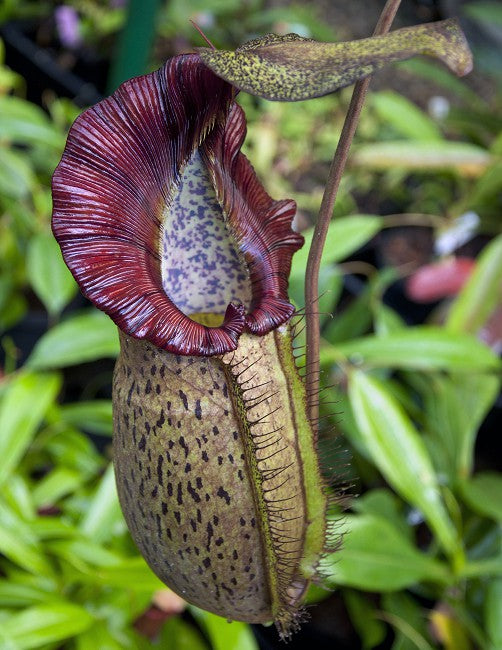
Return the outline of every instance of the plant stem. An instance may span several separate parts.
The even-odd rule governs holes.
[[[370,80],[370,76],[356,83],[337,147],[331,165],[309,253],[306,269],[305,292],[306,316],[306,387],[308,402],[308,415],[313,427],[317,427],[319,407],[318,399],[320,364],[319,360],[320,340],[320,326],[319,315],[315,308],[317,302],[319,273],[322,254],[340,182],[347,160],[349,151],[357,126]],[[374,32],[374,36],[388,32],[402,0],[387,0]]]

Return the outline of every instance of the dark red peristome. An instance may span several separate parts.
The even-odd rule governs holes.
[[[260,184],[249,162],[239,151],[245,132],[245,121],[241,109],[232,104],[234,89],[204,66],[197,55],[181,55],[170,60],[157,72],[127,81],[111,96],[83,113],[72,127],[62,159],[53,176],[53,231],[60,245],[66,262],[86,296],[110,316],[123,331],[134,337],[148,340],[158,347],[178,354],[204,356],[219,354],[235,349],[239,335],[246,329],[258,334],[264,334],[287,320],[294,309],[287,300],[287,285],[292,255],[302,244],[303,238],[290,229],[295,207],[293,201],[273,201]],[[158,248],[161,210],[169,200],[183,166],[199,145],[213,180],[230,228],[247,263],[252,285],[252,305],[248,315],[241,306],[228,305],[222,326],[207,327],[195,322],[179,310],[162,288]]]

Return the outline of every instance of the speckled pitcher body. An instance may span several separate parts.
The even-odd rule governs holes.
[[[123,511],[133,538],[155,573],[185,599],[226,618],[254,622],[279,621],[285,630],[294,620],[309,579],[314,576],[324,547],[326,496],[318,468],[311,429],[306,419],[304,389],[295,371],[289,334],[285,326],[263,337],[243,335],[237,350],[217,358],[181,357],[122,335],[121,352],[115,371],[114,388],[115,433],[114,454],[118,489]]]

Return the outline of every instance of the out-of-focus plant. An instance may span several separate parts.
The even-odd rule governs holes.
[[[501,156],[502,120],[498,117],[502,100],[498,97],[491,103],[474,108],[467,100],[455,107],[446,97],[436,96],[429,102],[429,110],[421,109],[409,99],[393,91],[379,91],[371,94],[356,137],[354,151],[340,191],[335,214],[344,214],[357,209],[357,202],[379,205],[385,202],[394,205],[396,212],[416,215],[403,218],[402,223],[428,226],[432,224],[443,230],[454,224],[455,219],[467,212],[475,212],[479,218],[471,232],[497,233],[500,227]],[[260,100],[256,110],[256,101],[244,96],[240,100],[253,118],[253,127],[245,144],[246,149],[261,173],[266,173],[272,186],[283,193],[293,186],[300,209],[310,215],[315,209],[322,195],[324,167],[319,164],[327,164],[338,138],[349,93],[343,91],[341,95],[298,104],[277,104]],[[307,137],[313,148],[304,147]]]
[[[64,100],[57,100],[51,105],[51,117],[39,107],[28,102],[12,92],[23,88],[19,78],[2,65],[0,69],[3,82],[0,88],[0,309],[0,333],[14,325],[37,301],[34,296],[43,303],[51,317],[55,319],[76,292],[76,285],[64,265],[50,233],[49,219],[51,204],[49,185],[51,173],[58,160],[68,124],[77,115],[77,110]],[[0,54],[3,64],[3,49],[0,45]]]
[[[182,36],[187,39],[193,39],[193,29],[189,21],[194,21],[204,30],[211,34],[212,41],[216,44],[227,44],[237,45],[252,36],[271,31],[283,33],[294,32],[303,36],[328,41],[333,39],[333,31],[322,19],[320,12],[314,7],[307,7],[299,3],[291,3],[288,7],[272,8],[263,0],[253,0],[243,3],[238,0],[194,0],[188,3],[181,0],[174,0],[163,5],[158,32],[164,37],[171,39]]]

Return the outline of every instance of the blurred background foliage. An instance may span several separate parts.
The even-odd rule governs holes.
[[[368,99],[332,221],[321,274],[319,308],[322,313],[322,362],[326,404],[322,405],[321,454],[328,473],[358,493],[345,514],[333,511],[344,534],[343,551],[325,560],[333,569],[327,589],[311,588],[311,620],[291,642],[291,649],[314,643],[320,648],[495,650],[502,648],[502,479],[500,473],[500,351],[502,347],[502,82],[499,59],[502,39],[502,11],[498,1],[403,1],[400,13],[402,25],[460,14],[475,54],[475,72],[461,82],[425,58],[407,62],[376,76]],[[309,5],[259,0],[171,0],[150,6],[155,21],[145,21],[135,38],[126,41],[128,5],[120,0],[72,0],[61,6],[49,1],[4,0],[0,14],[0,647],[5,650],[43,649],[109,650],[131,648],[242,650],[279,647],[275,630],[228,622],[185,605],[153,576],[130,540],[118,505],[111,466],[111,375],[118,344],[114,324],[82,299],[50,233],[50,177],[60,157],[68,127],[84,105],[99,99],[127,69],[148,54],[147,70],[156,68],[165,58],[203,43],[188,21],[194,19],[218,47],[233,47],[258,34],[294,32],[324,41],[369,35],[384,2],[315,2]],[[294,104],[276,104],[241,95],[249,124],[245,150],[273,197],[294,197],[299,205],[297,224],[308,240],[350,96],[350,89],[325,98]],[[293,300],[301,308],[307,247],[295,256],[290,287]]]

